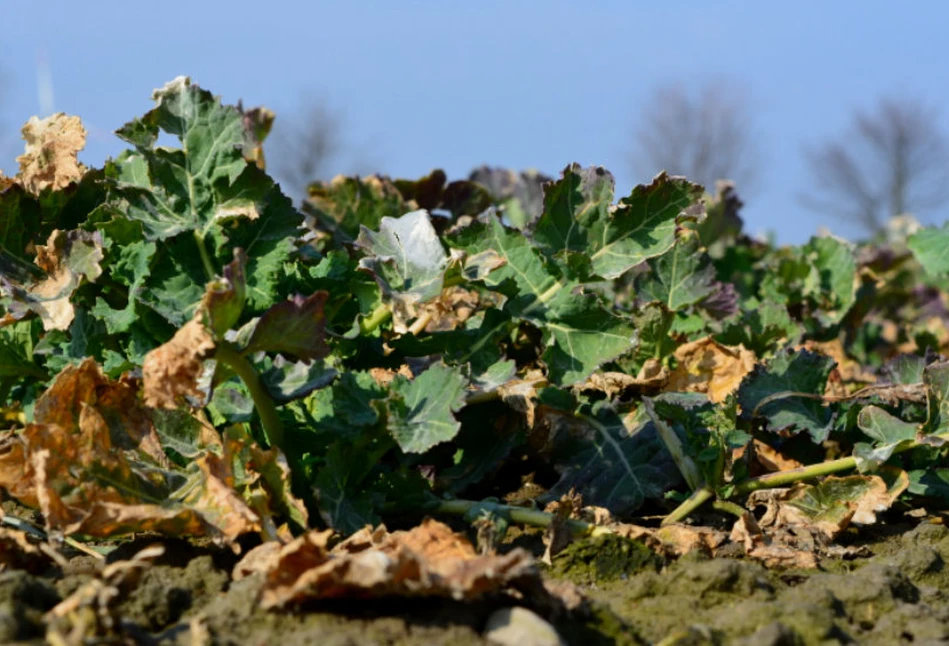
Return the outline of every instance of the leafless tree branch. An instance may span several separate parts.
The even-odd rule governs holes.
[[[339,172],[340,156],[344,149],[342,117],[324,101],[310,97],[302,101],[302,108],[294,115],[287,117],[278,115],[274,125],[268,157],[268,164],[275,176],[285,188],[285,192],[298,198],[305,197],[308,185],[317,180],[326,180]]]
[[[890,218],[905,213],[924,215],[945,205],[949,200],[949,141],[940,127],[936,110],[916,100],[905,98],[883,98],[873,113],[857,112],[849,132],[840,138],[805,151],[814,190],[801,196],[802,203],[815,210],[857,224],[869,234],[881,233]]]
[[[747,111],[747,98],[742,91],[725,82],[716,82],[708,85],[696,92],[691,92],[681,85],[663,86],[655,91],[649,104],[643,112],[641,125],[636,134],[636,149],[632,157],[632,164],[637,173],[650,176],[661,170],[686,177],[702,184],[711,190],[717,180],[732,179],[746,194],[758,178],[757,168],[758,150],[751,127],[751,118]]]

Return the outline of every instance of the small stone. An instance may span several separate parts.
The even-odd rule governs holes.
[[[512,607],[497,610],[489,617],[484,633],[485,638],[490,642],[504,646],[567,646],[552,625],[533,612],[523,607]]]

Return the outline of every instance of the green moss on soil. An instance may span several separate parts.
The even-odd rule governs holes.
[[[611,581],[636,574],[644,570],[655,571],[662,566],[663,561],[651,550],[641,543],[613,535],[606,535],[598,537],[574,542],[554,558],[552,572],[555,577],[566,579],[578,584],[588,584]]]

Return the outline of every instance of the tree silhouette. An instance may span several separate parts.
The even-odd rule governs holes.
[[[811,177],[812,190],[801,196],[802,203],[815,210],[858,225],[870,235],[880,233],[892,217],[903,214],[925,215],[946,204],[949,199],[949,143],[939,124],[937,110],[911,98],[882,98],[873,112],[856,112],[851,129],[841,137],[805,151]]]
[[[757,169],[758,147],[751,128],[752,120],[747,109],[747,96],[731,84],[720,81],[706,85],[695,93],[680,85],[667,85],[656,89],[642,115],[641,124],[636,134],[636,149],[632,157],[632,165],[638,174],[649,176],[664,170],[700,183],[713,193],[716,180],[731,179],[745,195],[759,177]]]

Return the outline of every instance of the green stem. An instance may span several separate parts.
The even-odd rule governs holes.
[[[211,280],[215,278],[217,274],[212,263],[205,244],[203,235],[195,229],[194,236],[203,265],[208,279]]]
[[[502,511],[513,521],[522,524],[546,528],[554,521],[555,515],[547,512],[508,505],[492,504],[492,508]],[[482,502],[466,500],[444,500],[434,504],[426,509],[432,513],[461,516],[465,516],[471,509],[483,504]],[[596,536],[613,532],[607,528],[575,519],[567,519],[565,523],[575,537]]]
[[[748,512],[738,504],[722,500],[717,500],[712,503],[714,509],[733,515],[739,518],[743,517]]]
[[[257,373],[247,359],[229,343],[223,341],[218,343],[215,353],[215,358],[230,367],[241,379],[247,388],[253,400],[270,446],[277,446],[284,454],[288,453],[284,444],[284,434],[282,424],[278,415],[275,403],[262,384]]]
[[[391,317],[392,313],[390,308],[386,304],[381,304],[368,316],[360,320],[360,332],[364,335],[368,335],[374,331]]]
[[[711,489],[705,488],[695,489],[692,495],[668,515],[661,523],[662,526],[679,522],[701,506],[715,495]]]
[[[740,482],[735,486],[734,493],[740,495],[744,495],[758,490],[782,486],[835,473],[852,469],[856,467],[856,459],[852,457],[847,457],[804,467],[768,474]]]

